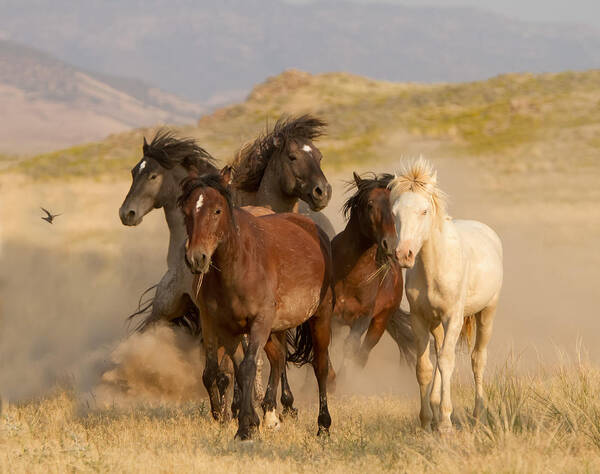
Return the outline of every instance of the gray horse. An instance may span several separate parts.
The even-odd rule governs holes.
[[[140,323],[136,329],[142,331],[156,322],[182,319],[192,326],[196,325],[197,317],[185,318],[189,314],[196,314],[197,310],[190,296],[193,278],[184,261],[186,234],[183,216],[177,205],[177,199],[180,193],[180,183],[191,171],[201,174],[217,171],[213,157],[192,139],[176,139],[171,132],[163,129],[158,132],[149,145],[144,137],[143,157],[132,169],[132,185],[119,211],[122,224],[129,226],[138,226],[142,221],[144,216],[154,209],[163,208],[170,235],[167,259],[167,271],[156,286],[155,296],[151,303],[130,317],[138,315],[151,308],[151,312]]]

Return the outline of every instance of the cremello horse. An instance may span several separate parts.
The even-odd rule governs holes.
[[[467,220],[454,220],[447,215],[445,195],[437,186],[436,173],[430,163],[421,158],[405,166],[390,184],[392,209],[397,231],[396,255],[401,266],[406,268],[406,294],[409,303],[417,353],[416,375],[420,388],[421,405],[420,420],[423,428],[430,431],[432,420],[440,431],[452,431],[451,377],[455,366],[455,350],[465,317],[474,316],[476,323],[476,339],[471,359],[476,389],[474,416],[479,419],[484,407],[484,397],[482,379],[487,357],[487,350],[503,278],[502,247],[499,237],[492,229],[480,222]],[[434,337],[437,356],[437,367],[432,387],[433,368],[429,356],[430,332]]]

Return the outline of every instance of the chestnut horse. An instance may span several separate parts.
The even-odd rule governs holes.
[[[344,349],[344,361],[351,356],[360,367],[365,367],[370,352],[379,341],[392,315],[405,324],[397,324],[398,331],[390,331],[404,357],[408,360],[414,359],[412,333],[408,319],[399,309],[402,296],[403,280],[400,267],[394,256],[396,236],[396,231],[390,203],[388,186],[393,177],[389,174],[374,175],[364,179],[354,173],[354,185],[357,191],[345,202],[343,210],[348,222],[344,230],[333,239],[332,248],[336,302],[334,310],[334,321],[351,327]],[[361,338],[366,328],[366,335],[361,345]]]
[[[331,322],[333,302],[331,248],[326,234],[307,217],[289,213],[268,215],[257,217],[242,209],[233,207],[230,192],[218,174],[186,179],[179,202],[184,214],[188,238],[186,245],[186,261],[197,279],[195,301],[199,308],[206,356],[203,380],[209,394],[212,409],[218,411],[220,402],[217,384],[218,369],[217,352],[222,345],[234,362],[236,378],[241,390],[241,402],[236,438],[249,439],[260,424],[252,403],[258,352],[269,340],[272,333],[277,335],[297,326],[296,351],[288,358],[296,363],[312,362],[319,390],[318,434],[328,433],[331,421],[327,405],[327,384]],[[238,349],[244,334],[250,335],[244,357]],[[275,382],[281,375],[283,364],[277,364]],[[268,411],[275,411],[274,390]]]

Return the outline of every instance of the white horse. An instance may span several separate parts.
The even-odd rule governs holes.
[[[467,220],[454,220],[447,215],[445,194],[437,187],[437,175],[430,163],[421,158],[406,165],[390,184],[392,209],[395,221],[398,239],[396,254],[401,266],[406,268],[406,293],[409,304],[417,352],[416,376],[420,387],[421,406],[420,421],[425,430],[431,430],[432,420],[440,431],[452,431],[451,377],[455,366],[455,349],[466,317],[474,316],[476,323],[476,339],[471,358],[476,389],[474,417],[479,418],[484,409],[483,374],[487,357],[487,349],[503,279],[502,244],[497,234],[483,223]],[[429,355],[430,332],[434,336],[437,359],[437,366],[432,386],[433,369]]]

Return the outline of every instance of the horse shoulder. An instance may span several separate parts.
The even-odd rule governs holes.
[[[499,237],[489,226],[477,221],[460,221],[456,223],[460,230],[464,241],[469,263],[468,272],[469,276],[467,284],[465,307],[466,313],[473,313],[479,311],[488,304],[491,299],[496,298],[501,288],[503,276],[502,259],[502,245]]]

